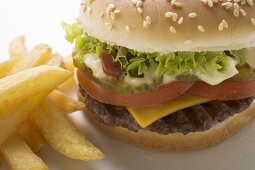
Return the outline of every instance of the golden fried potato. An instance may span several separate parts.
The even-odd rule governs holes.
[[[103,153],[99,150],[92,144],[81,134],[76,130],[64,112],[50,101],[45,100],[40,109],[38,109],[35,113],[31,115],[31,119],[35,122],[43,135],[48,144],[56,150],[66,156],[74,159],[83,160],[98,160],[104,157]]]
[[[72,56],[71,56],[64,58],[64,64],[67,69],[68,70],[72,73],[74,73],[74,67],[73,60]]]
[[[9,53],[11,58],[21,57],[26,54],[28,53],[27,49],[25,45],[25,38],[24,36],[20,36],[16,38],[12,41],[11,42],[9,45]]]
[[[75,82],[74,77],[69,78],[66,82],[62,83],[64,84],[59,85],[57,89],[62,92],[65,93],[69,94],[73,94],[73,92],[75,92],[77,87],[76,86]]]
[[[32,121],[28,120],[26,120],[26,122],[22,124],[19,128],[18,132],[20,136],[27,144],[32,150],[35,153],[40,153],[45,143],[44,139],[40,132],[38,128]]]
[[[0,145],[4,143],[11,135],[15,133],[22,124],[28,117],[31,114],[37,109],[43,100],[47,95],[48,93],[40,94],[36,95],[38,96],[31,97],[31,98],[12,107],[7,109],[0,112]]]
[[[14,58],[10,60],[0,63],[0,79],[6,76],[7,76],[10,71],[21,59],[20,57],[18,58]]]
[[[62,67],[63,63],[63,59],[61,55],[58,53],[54,53],[51,58],[42,65],[46,65],[53,66]]]
[[[18,136],[14,136],[9,139],[1,146],[0,151],[4,158],[8,163],[12,170],[48,170],[48,168],[44,162],[36,155],[32,152],[32,151],[22,139]]]
[[[48,45],[44,44],[40,44],[40,45],[35,46],[33,50],[25,56],[23,56],[21,61],[16,64],[9,73],[10,75],[14,73],[28,69],[34,67],[41,65],[50,59],[52,55],[52,50]]]
[[[70,113],[78,111],[84,108],[85,106],[82,102],[78,101],[66,94],[56,90],[55,89],[52,93],[51,92],[47,98],[49,100],[60,108],[66,113]]]
[[[0,114],[1,116],[1,111],[14,106],[19,103],[26,100],[39,93],[42,93],[49,92],[55,88],[58,85],[62,83],[67,80],[70,76],[70,75],[69,71],[67,71],[58,67],[48,66],[40,66],[38,67],[26,70],[4,78],[0,79]]]

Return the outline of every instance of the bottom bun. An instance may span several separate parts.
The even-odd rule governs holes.
[[[90,121],[104,131],[114,137],[118,139],[127,143],[154,150],[166,152],[172,152],[189,151],[207,148],[214,145],[218,144],[222,142],[236,133],[243,127],[249,123],[255,116],[255,104],[253,103],[248,109],[229,118],[222,122],[215,125],[210,129],[206,131],[202,132],[198,132],[190,133],[185,135],[181,133],[173,133],[168,135],[164,135],[154,132],[147,130],[139,130],[138,132],[134,132],[122,127],[116,127],[107,125],[96,119],[93,113],[86,109],[85,108],[85,112]],[[78,92],[80,100],[84,101],[84,98]]]

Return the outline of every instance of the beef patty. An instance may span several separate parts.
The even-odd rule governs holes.
[[[234,115],[244,111],[252,104],[254,97],[239,100],[223,101],[219,101],[215,100],[210,102],[190,107],[176,112],[160,119],[155,122],[146,128],[145,129],[165,135],[178,132],[185,134],[192,132],[202,132],[208,130],[215,124],[221,122]],[[137,123],[125,107],[117,106],[110,105],[102,103],[94,99],[87,94],[84,89],[80,87],[80,92],[85,99],[85,103],[89,111],[100,121],[108,125],[113,126],[120,126],[128,129],[132,131],[136,132],[142,129]]]

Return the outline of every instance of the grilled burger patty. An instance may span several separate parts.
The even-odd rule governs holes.
[[[206,103],[190,107],[176,112],[158,120],[145,129],[165,135],[178,132],[185,134],[192,132],[202,132],[208,130],[215,124],[221,122],[225,120],[229,117],[244,111],[251,105],[254,97],[239,100],[223,101],[218,101],[216,100]],[[108,125],[113,126],[120,126],[128,129],[135,132],[139,131],[141,128],[134,119],[125,107],[117,106],[110,105],[102,103],[94,99],[87,94],[81,86],[80,88],[80,92],[85,99],[85,103],[89,111],[100,121]]]

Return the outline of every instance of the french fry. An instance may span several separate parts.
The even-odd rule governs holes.
[[[21,57],[26,54],[28,53],[27,50],[26,46],[25,45],[25,38],[24,36],[20,36],[16,38],[12,41],[11,42],[9,45],[9,53],[11,58]]]
[[[59,86],[58,85],[58,90],[62,91],[62,92],[71,94],[72,92],[76,90],[76,86],[73,75],[72,77],[64,83]],[[64,64],[67,70],[68,70],[73,74],[74,72],[74,70],[73,59],[71,55],[70,57],[64,58]]]
[[[8,163],[12,170],[47,170],[48,168],[42,160],[32,152],[32,151],[26,144],[19,136],[13,136],[12,138],[8,139],[8,141],[1,146],[0,151],[4,158]]]
[[[21,58],[13,58],[13,59],[0,63],[0,79],[6,76],[15,65],[19,62]]]
[[[33,113],[30,118],[35,122],[43,135],[48,144],[56,150],[66,156],[74,159],[83,160],[98,160],[104,157],[103,153],[95,147],[82,135],[73,127],[70,121],[62,110],[55,105],[51,101],[45,100],[42,105],[40,109]]]
[[[0,65],[0,151],[9,164],[12,169],[17,170],[29,169],[44,170],[48,167],[32,152],[39,153],[44,145],[44,139],[46,139],[47,143],[59,152],[68,157],[80,160],[98,160],[104,157],[103,153],[92,144],[81,134],[75,129],[71,122],[65,114],[77,111],[84,108],[84,104],[57,90],[52,90],[57,88],[64,91],[68,91],[75,88],[74,78],[70,76],[74,74],[74,69],[73,62],[71,57],[63,59],[60,54],[56,53],[52,55],[52,50],[48,45],[42,44],[35,46],[31,52],[28,52],[25,45],[25,38],[22,35],[11,42],[9,48],[10,55],[12,59]],[[60,67],[67,69],[68,70],[61,69]]]
[[[72,56],[70,56],[65,58],[64,59],[64,65],[66,66],[67,70],[68,70],[72,73],[74,73],[74,67],[73,60]]]
[[[38,128],[34,123],[29,120],[28,120],[20,126],[18,132],[20,136],[27,144],[33,151],[35,153],[40,153],[40,152],[43,147],[45,143],[44,139],[40,132]]]
[[[76,90],[76,86],[75,82],[74,77],[69,78],[66,82],[65,82],[59,86],[58,87],[57,89],[62,92],[64,93],[71,94]]]
[[[62,56],[58,53],[54,53],[51,58],[42,65],[46,65],[53,66],[62,67],[63,61],[63,60]]]
[[[62,92],[67,93],[73,93],[71,92],[75,91],[76,86],[75,81],[73,75],[69,80],[59,86],[58,89],[59,90]],[[73,60],[71,56],[70,57],[64,58],[64,64],[68,71],[69,70],[72,74],[74,73],[74,69]]]
[[[77,100],[76,100],[68,95],[59,91],[55,90],[53,92],[49,94],[48,99],[49,100],[56,105],[63,111],[66,113],[70,113],[78,111],[84,108],[85,107],[83,103]]]
[[[47,95],[50,91],[48,91],[33,97],[25,101],[15,105],[15,107],[10,108],[6,110],[0,112],[0,145],[4,143],[13,133],[15,133],[22,124],[28,117],[29,115],[37,109],[42,101]]]
[[[35,46],[33,50],[25,56],[24,56],[20,62],[15,65],[9,73],[10,75],[14,73],[28,69],[34,67],[41,65],[47,61],[49,60],[52,55],[52,51],[50,47],[48,45],[44,44],[40,44],[40,45]]]
[[[58,85],[62,83],[67,80],[70,76],[70,73],[67,71],[58,67],[48,66],[40,66],[35,68],[34,68],[23,71],[7,77],[0,79],[0,116],[2,112],[2,111],[15,105],[23,101],[32,97],[41,92],[52,90]]]

